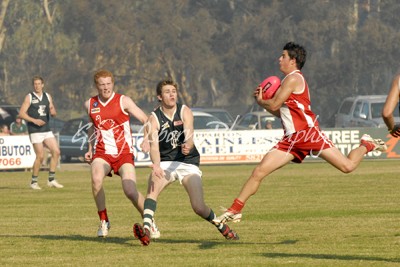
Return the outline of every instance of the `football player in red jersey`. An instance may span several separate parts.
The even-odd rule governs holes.
[[[123,190],[126,196],[140,213],[143,214],[143,210],[144,196],[137,190],[136,183],[136,176],[134,164],[133,146],[132,135],[129,120],[131,115],[135,117],[144,124],[148,121],[148,116],[127,96],[114,92],[114,78],[112,73],[106,70],[100,70],[94,74],[94,82],[98,91],[98,95],[92,97],[85,102],[85,108],[89,116],[89,120],[92,124],[88,131],[89,141],[88,151],[85,155],[85,161],[90,162],[91,168],[92,192],[97,207],[100,220],[100,225],[97,233],[99,237],[107,237],[110,226],[106,208],[106,199],[103,185],[103,181],[106,176],[111,176],[111,171],[120,176]],[[145,138],[142,144],[142,150],[147,153],[149,149],[149,141]],[[152,224],[154,232],[155,238],[159,236],[159,232],[154,224]]]
[[[221,223],[231,221],[240,221],[242,216],[241,211],[248,199],[256,193],[263,179],[271,173],[292,161],[296,163],[301,163],[306,156],[320,157],[344,173],[349,173],[355,170],[363,158],[365,154],[373,150],[386,151],[386,144],[380,139],[374,139],[367,135],[362,136],[360,142],[360,146],[352,150],[347,157],[341,153],[327,137],[320,130],[316,115],[311,110],[311,105],[309,88],[304,76],[300,71],[306,62],[306,50],[301,46],[293,42],[289,42],[284,46],[283,51],[279,59],[280,70],[285,76],[281,83],[281,87],[271,99],[263,100],[261,87],[257,87],[254,93],[258,104],[282,120],[284,128],[284,135],[280,141],[269,151],[266,154],[261,161],[255,168],[241,190],[238,197],[234,200],[230,208],[225,211],[222,215],[218,217],[216,222]]]

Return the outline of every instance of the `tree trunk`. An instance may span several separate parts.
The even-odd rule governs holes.
[[[53,18],[51,14],[50,13],[48,3],[49,5],[48,0],[44,0],[43,4],[44,6],[45,13],[49,23],[52,24],[52,18]],[[54,15],[54,12],[53,13]]]
[[[9,0],[2,0],[1,6],[0,17],[0,53],[1,53],[3,45],[5,39],[6,29],[4,26],[4,21],[7,9],[8,3],[9,5]]]

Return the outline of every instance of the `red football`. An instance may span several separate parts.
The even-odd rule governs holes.
[[[261,82],[259,86],[261,86],[262,90],[262,99],[265,100],[271,99],[279,88],[280,88],[281,82],[278,76],[270,76]]]

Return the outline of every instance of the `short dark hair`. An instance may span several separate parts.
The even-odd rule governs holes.
[[[162,80],[157,84],[156,90],[157,94],[157,96],[158,96],[162,94],[162,87],[166,85],[171,85],[175,87],[176,89],[177,90],[178,90],[178,86],[176,82],[174,82],[172,78],[166,78]]]
[[[283,50],[285,50],[287,51],[290,58],[291,59],[296,59],[296,64],[298,69],[301,70],[304,65],[306,61],[307,52],[306,52],[305,48],[300,45],[293,42],[289,42],[284,46]]]

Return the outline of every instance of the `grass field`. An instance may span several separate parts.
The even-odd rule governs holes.
[[[30,172],[0,172],[1,209],[0,231],[0,266],[336,266],[400,266],[400,166],[399,161],[380,161],[366,160],[355,173],[344,175],[326,163],[305,163],[300,165],[290,164],[265,179],[257,194],[250,199],[244,209],[242,222],[230,226],[240,234],[240,241],[226,241],[214,227],[197,216],[192,211],[185,191],[179,183],[172,184],[160,197],[156,217],[161,233],[161,239],[151,243],[149,247],[142,247],[139,241],[134,239],[131,229],[134,222],[141,222],[141,218],[124,196],[118,176],[106,179],[105,186],[111,227],[109,238],[97,238],[98,217],[91,193],[89,170],[81,167],[78,171],[61,169],[57,174],[57,179],[66,187],[62,189],[50,189],[45,186],[46,173],[42,172],[38,183],[44,188],[40,191],[29,190]],[[202,166],[206,202],[219,215],[221,206],[229,206],[238,193],[254,166],[250,165],[229,166]],[[138,184],[141,191],[145,191],[148,168],[137,168]]]

